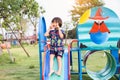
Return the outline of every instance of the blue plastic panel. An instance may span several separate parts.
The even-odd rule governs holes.
[[[104,7],[100,7],[102,10],[102,16],[104,17],[108,16],[109,18],[105,20],[104,21],[104,22],[109,30],[110,30],[110,33],[108,35],[108,40],[101,44],[97,44],[92,41],[90,37],[90,34],[89,33],[93,25],[94,21],[94,20],[89,19],[83,24],[78,24],[77,27],[77,35],[79,42],[79,43],[83,43],[85,45],[89,47],[95,48],[99,48],[103,49],[105,48],[109,48],[110,46],[115,47],[117,46],[117,41],[119,40],[120,36],[120,20],[116,14],[115,12],[108,8]],[[94,17],[96,14],[97,9],[98,11],[98,7],[93,8],[91,10],[90,17]],[[104,34],[102,38],[101,36],[101,39],[104,39]],[[93,39],[95,38],[94,36]]]

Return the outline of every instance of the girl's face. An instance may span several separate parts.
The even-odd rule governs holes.
[[[59,23],[54,22],[52,24],[51,22],[52,29],[53,29],[57,28],[58,24]]]

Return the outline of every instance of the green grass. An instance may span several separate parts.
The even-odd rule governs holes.
[[[0,57],[0,80],[39,80],[39,65],[38,50],[38,46],[25,46],[26,51],[27,50],[31,57],[27,57],[27,56],[23,50],[22,48],[14,48],[10,49],[11,52],[13,57],[15,58],[15,63],[12,63],[8,53],[7,54],[7,50],[4,50],[4,52]]]
[[[0,80],[39,80],[39,62],[38,45],[34,46],[33,45],[29,45],[29,46],[26,45],[24,46],[27,51],[30,55],[32,57],[27,57],[27,56],[21,47],[15,47],[10,49],[10,53],[11,52],[13,57],[15,58],[15,62],[13,63],[12,63],[8,53],[6,49],[4,50],[3,51],[2,55],[0,55]],[[106,58],[102,56],[104,55],[98,54],[99,55],[94,55],[90,57],[88,62],[87,63],[89,69],[92,70],[98,70],[102,68],[105,64],[104,65],[104,61],[106,61]],[[77,64],[78,66],[77,58],[78,60],[77,55],[75,52],[73,55],[73,59],[74,63],[73,70],[76,71],[78,70],[77,67],[78,69]],[[83,80],[93,80],[86,74],[84,75],[83,76]],[[78,75],[72,75],[71,80],[78,80]],[[101,64],[99,65],[92,65],[94,64],[98,64],[96,63],[100,62],[95,60],[100,60],[101,62]],[[109,80],[117,80],[115,79],[114,78],[114,77]],[[83,53],[85,53],[84,51]]]

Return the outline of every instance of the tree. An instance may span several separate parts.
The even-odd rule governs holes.
[[[40,13],[43,14],[45,13],[45,9],[44,11],[43,7],[40,6],[40,8],[38,4],[35,0],[28,0],[30,1],[26,0],[25,1],[24,6],[25,10],[24,13],[28,15],[27,16],[30,21],[34,27],[34,36],[36,36],[36,42],[37,40],[37,34],[36,33],[37,29],[36,31],[36,26],[38,22],[38,19],[40,15]]]
[[[15,29],[14,28],[19,30],[23,32],[24,32],[24,26],[22,24],[24,23],[22,22],[28,19],[31,20],[28,22],[31,22],[33,24],[35,33],[36,33],[36,26],[38,22],[38,18],[39,18],[41,12],[43,14],[45,11],[42,7],[38,5],[38,3],[34,0],[1,0],[0,3],[0,13],[1,11],[0,16],[0,18],[3,19],[2,27],[8,28],[7,24],[8,25],[13,24],[15,25],[15,27],[11,29]]]
[[[76,39],[77,38],[76,35],[76,27],[74,28],[73,29],[68,31],[68,38],[72,39]]]
[[[10,31],[11,29],[14,34],[13,30],[15,30],[13,29],[17,27],[17,29],[23,31],[24,26],[20,25],[22,24],[22,20],[26,18],[30,19],[34,21],[38,20],[35,18],[39,18],[40,14],[39,16],[39,8],[38,3],[34,0],[0,0],[0,19],[4,20],[3,21],[2,23],[2,27],[6,28],[10,28]],[[15,27],[12,27],[11,24],[14,24]],[[23,48],[26,53],[27,53],[25,50],[22,45],[20,46]],[[36,27],[36,25],[38,23],[34,23]],[[28,54],[27,54],[28,56],[30,55]],[[21,42],[19,43],[21,44]]]
[[[68,35],[68,31],[72,29],[73,27],[72,23],[68,21],[67,21],[63,23],[63,27],[62,27],[65,32],[66,36],[65,34],[65,44],[67,44]]]

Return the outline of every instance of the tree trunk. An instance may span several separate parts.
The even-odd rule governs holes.
[[[18,41],[20,45],[24,51],[27,55],[29,57],[31,56],[29,54],[24,47],[21,42],[14,33],[11,27],[8,25],[8,26],[14,35],[15,37]]]
[[[1,45],[0,47],[0,55],[1,55],[3,51],[2,50]]]

